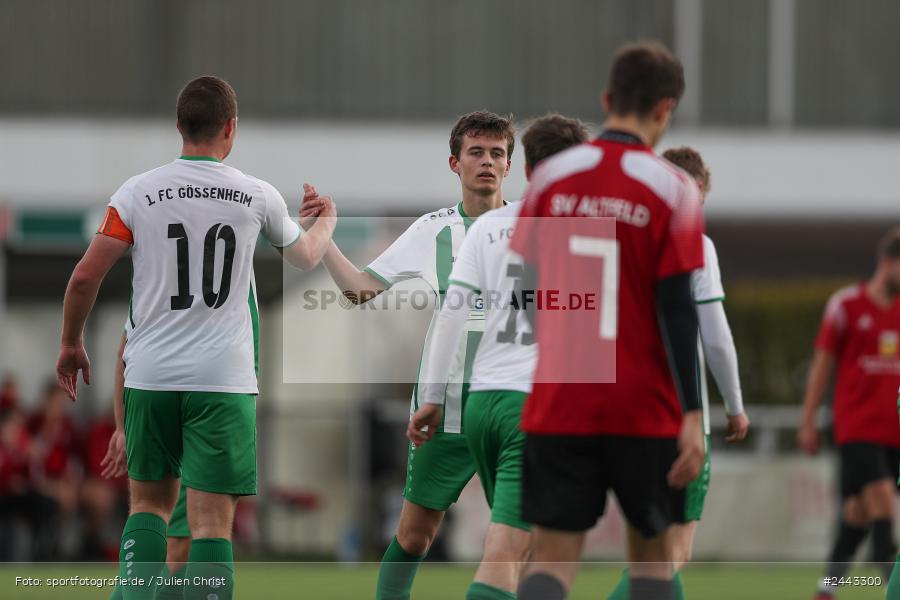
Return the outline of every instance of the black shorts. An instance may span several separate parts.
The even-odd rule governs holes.
[[[842,498],[856,495],[868,484],[886,478],[896,482],[900,471],[900,449],[876,444],[859,442],[845,443],[839,446],[840,468],[840,489]]]
[[[626,519],[643,537],[652,538],[662,533],[671,523],[685,523],[686,492],[669,487],[667,474],[678,455],[677,439],[610,436],[552,436],[527,434],[525,443],[523,467],[523,495],[522,506],[523,520],[546,528],[567,531],[585,531],[593,527],[604,512],[608,490],[614,492]]]

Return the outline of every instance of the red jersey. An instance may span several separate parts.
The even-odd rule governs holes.
[[[838,291],[829,299],[815,347],[835,356],[836,372],[833,405],[834,437],[837,444],[852,442],[866,442],[900,448],[900,424],[897,412],[897,396],[900,385],[900,299],[887,309],[876,305],[868,295],[863,284],[857,284]]]
[[[618,435],[648,437],[676,437],[680,430],[682,415],[658,321],[655,303],[656,280],[689,272],[703,265],[703,223],[698,190],[692,178],[662,159],[633,137],[614,133],[558,154],[541,163],[533,175],[510,246],[537,269],[539,295],[549,290],[568,292],[590,288],[596,291],[596,310],[537,310],[538,359],[532,392],[523,410],[522,429],[532,433],[566,435]]]
[[[55,418],[49,422],[41,413],[30,418],[29,428],[33,441],[32,450],[35,457],[39,475],[52,480],[67,478],[74,461],[78,458],[79,450],[78,432],[73,421],[66,416]]]
[[[13,495],[23,492],[30,479],[30,458],[31,442],[27,430],[23,427],[7,423],[3,426],[9,428],[0,434],[4,439],[0,440],[0,496]]]

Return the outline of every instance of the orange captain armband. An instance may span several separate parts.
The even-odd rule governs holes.
[[[123,222],[116,209],[110,206],[107,211],[103,221],[97,231],[97,233],[118,239],[127,243],[133,245],[134,241],[132,232]]]

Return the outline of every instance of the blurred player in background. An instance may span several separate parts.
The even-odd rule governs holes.
[[[706,455],[698,384],[697,315],[691,289],[691,272],[703,265],[703,223],[698,189],[692,178],[653,153],[685,88],[682,65],[662,44],[651,42],[623,46],[615,55],[603,101],[609,117],[596,141],[570,149],[543,162],[533,175],[510,247],[527,263],[524,290],[548,291],[593,290],[599,304],[591,310],[538,310],[532,315],[538,342],[538,359],[533,388],[524,408],[522,426],[526,434],[523,474],[523,519],[534,524],[531,557],[517,596],[522,600],[563,600],[575,579],[586,533],[604,512],[608,489],[614,491],[627,521],[630,599],[666,600],[674,597],[672,554],[667,533],[670,523],[685,523],[686,486],[699,475]],[[606,381],[587,378],[593,372],[607,371],[616,366]]]
[[[886,595],[886,600],[900,600],[900,567],[900,554],[895,558],[895,563],[890,576],[888,583]],[[897,399],[898,412],[900,412],[900,389],[898,389],[898,401]],[[898,476],[898,486],[900,486],[900,476]]]
[[[488,211],[503,206],[502,183],[509,171],[514,144],[514,129],[510,120],[493,113],[480,111],[461,116],[451,131],[449,166],[459,177],[463,199],[455,205],[422,216],[362,272],[332,243],[323,261],[334,281],[347,299],[356,304],[368,300],[401,281],[419,278],[427,283],[438,298],[437,307],[443,302],[452,268],[465,236],[477,217]],[[410,445],[403,505],[397,532],[382,559],[376,590],[377,600],[400,600],[409,599],[416,572],[434,540],[446,511],[455,501],[476,470],[462,428],[462,417],[468,394],[468,376],[483,329],[483,315],[480,310],[467,315],[464,335],[455,350],[455,368],[451,370],[445,391],[443,421],[432,442],[418,449]],[[436,310],[425,339],[422,359],[412,397],[411,413],[418,409],[425,384],[424,369],[433,350],[433,330],[438,314]],[[313,187],[307,186],[300,218],[314,217],[319,209],[319,200]]]
[[[154,600],[179,600],[184,598],[184,585],[179,581],[185,579],[191,541],[187,518],[187,488],[181,483],[178,498],[167,525],[166,537],[167,541],[165,566],[160,573],[162,584],[156,587]],[[115,384],[113,397],[115,422],[116,428],[109,441],[107,452],[101,463],[103,468],[102,477],[109,479],[113,479],[127,475],[127,462],[124,420],[125,409],[124,404],[125,365],[123,357],[127,339],[123,333],[117,357]],[[119,600],[123,599],[122,586],[118,586],[109,600]]]
[[[833,428],[840,461],[840,488],[842,503],[838,531],[816,599],[823,600],[833,597],[839,586],[832,583],[847,574],[857,549],[871,530],[874,562],[878,562],[888,579],[896,549],[893,531],[894,505],[900,459],[900,427],[895,400],[900,380],[900,228],[894,228],[883,237],[877,248],[877,268],[868,281],[849,286],[835,292],[828,301],[816,343],[804,397],[802,421],[798,434],[798,445],[809,454],[816,454],[820,447],[817,413],[832,372],[836,372],[833,400]]]
[[[692,294],[697,307],[700,336],[700,385],[707,453],[701,474],[687,486],[686,513],[687,523],[671,525],[670,534],[675,572],[676,598],[683,598],[680,570],[691,558],[693,542],[698,522],[701,518],[710,482],[710,453],[709,400],[704,367],[707,363],[725,402],[728,434],[726,442],[745,440],[750,423],[744,411],[740,383],[736,349],[723,305],[725,295],[715,247],[711,239],[703,234],[704,266],[691,274]],[[704,204],[710,189],[710,174],[699,153],[688,146],[666,150],[661,156],[686,171],[697,183]],[[628,577],[626,572],[607,600],[628,600]]]
[[[454,352],[463,336],[468,312],[480,300],[484,302],[485,328],[473,363],[469,398],[463,414],[464,431],[491,513],[491,521],[485,539],[482,561],[466,596],[467,600],[509,600],[515,598],[522,564],[528,552],[530,526],[521,519],[521,464],[524,435],[519,428],[523,403],[531,385],[536,357],[534,338],[521,311],[512,310],[510,303],[523,273],[522,261],[509,251],[509,243],[520,207],[517,203],[485,213],[469,230],[451,273],[445,302],[435,326],[432,338],[434,349],[426,366],[424,403],[409,422],[408,436],[415,445],[421,445],[433,435],[442,421],[446,383],[452,364]],[[588,140],[588,132],[580,121],[557,115],[547,115],[534,121],[522,137],[528,179],[537,163],[552,155]]]
[[[83,345],[83,328],[107,271],[129,248],[133,248],[133,301],[130,307],[125,352],[125,436],[130,484],[130,515],[123,530],[119,572],[123,578],[150,581],[159,574],[166,556],[167,523],[178,498],[180,477],[187,487],[188,517],[192,539],[187,577],[203,583],[185,588],[185,599],[232,598],[234,585],[231,531],[237,497],[256,494],[256,419],[258,319],[252,261],[258,237],[261,232],[290,264],[302,269],[314,268],[325,252],[334,228],[336,212],[329,198],[322,199],[322,217],[305,236],[290,218],[283,198],[274,187],[224,164],[236,138],[237,98],[228,82],[208,75],[189,82],[177,97],[177,127],[183,138],[182,156],[168,164],[129,179],[112,197],[103,223],[72,275],[65,295],[63,331],[56,378],[74,400],[79,370],[90,384],[90,364]],[[153,587],[123,585],[124,599],[152,598]]]

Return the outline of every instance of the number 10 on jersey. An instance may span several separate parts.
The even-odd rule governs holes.
[[[228,298],[236,243],[234,231],[231,226],[218,223],[210,228],[205,236],[203,252],[202,291],[205,304],[212,309],[219,309]],[[189,242],[187,233],[182,223],[168,224],[168,239],[176,239],[177,272],[178,294],[171,297],[170,310],[186,310],[192,306],[195,297],[190,292],[189,251]],[[216,247],[218,240],[223,240],[225,246],[223,259],[222,276],[218,292],[214,290],[214,278]]]

